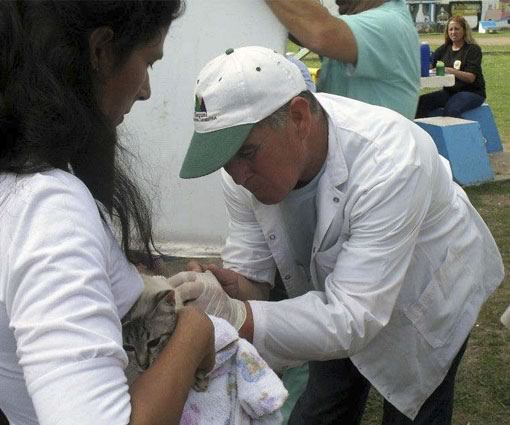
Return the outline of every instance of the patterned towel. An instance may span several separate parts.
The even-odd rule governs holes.
[[[281,424],[283,420],[280,410],[288,394],[281,381],[260,356],[254,347],[244,339],[239,338],[237,331],[225,320],[210,316],[215,328],[216,365],[209,375],[209,384],[206,392],[198,392],[192,389],[186,402],[180,424],[185,425],[243,425],[247,424],[260,425],[274,425]]]

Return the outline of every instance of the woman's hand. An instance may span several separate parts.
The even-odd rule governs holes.
[[[458,79],[464,82],[471,84],[475,81],[476,77],[476,75],[470,72],[461,71],[451,67],[445,67],[445,72],[453,75]]]

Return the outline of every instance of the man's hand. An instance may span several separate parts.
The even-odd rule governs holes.
[[[245,278],[241,275],[231,270],[219,267],[215,264],[211,264],[203,265],[196,262],[190,262],[188,265],[188,270],[192,269],[191,270],[203,272],[210,271],[216,278],[221,285],[224,290],[229,296],[233,298],[240,299],[240,281]]]
[[[246,307],[244,302],[231,298],[223,289],[219,282],[211,272],[208,271],[204,273],[190,272],[183,272],[175,276],[183,275],[193,279],[185,282],[180,282],[175,288],[175,297],[186,305],[198,307],[207,313],[224,319],[231,323],[238,331],[246,320]],[[180,280],[176,278],[175,281]]]
[[[186,282],[195,281],[198,273],[194,271],[184,271],[179,273],[178,273],[166,279],[167,284],[172,288],[175,288],[181,285]]]
[[[252,281],[234,271],[220,267],[215,264],[201,264],[196,261],[192,261],[187,264],[187,270],[200,273],[210,271],[216,278],[226,293],[231,297],[242,301],[253,300],[267,300],[269,296],[269,292],[271,287],[269,283],[265,282],[258,282]]]

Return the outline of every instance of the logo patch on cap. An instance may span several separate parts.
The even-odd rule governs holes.
[[[195,96],[195,106],[194,121],[200,122],[216,120],[218,118],[215,116],[208,117],[207,109],[203,98],[198,96]]]
[[[204,99],[199,97],[200,96],[195,96],[195,112],[200,112],[207,113],[207,110],[205,104]]]

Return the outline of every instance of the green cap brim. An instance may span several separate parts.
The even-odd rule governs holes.
[[[184,179],[201,177],[210,174],[224,166],[237,152],[241,147],[255,124],[245,124],[237,126],[215,131],[204,133],[199,133],[195,132],[192,138],[179,174],[180,177]]]

